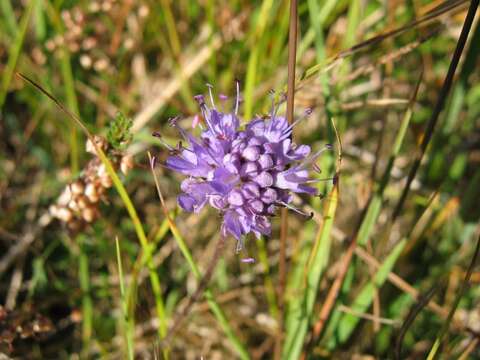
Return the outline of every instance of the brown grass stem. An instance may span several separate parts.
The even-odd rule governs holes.
[[[281,213],[280,250],[278,294],[279,302],[279,333],[275,343],[275,351],[274,358],[279,360],[282,352],[284,314],[285,306],[284,295],[287,275],[286,252],[286,247],[288,232],[288,212],[286,208],[282,208]],[[289,31],[288,46],[288,61],[287,84],[287,105],[286,116],[289,124],[293,124],[294,114],[295,79],[296,52],[297,50],[297,29],[298,25],[297,0],[290,0],[290,7]]]

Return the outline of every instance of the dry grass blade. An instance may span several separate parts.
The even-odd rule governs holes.
[[[345,58],[373,45],[376,45],[388,39],[399,35],[420,25],[428,24],[430,22],[434,20],[438,17],[450,11],[459,9],[469,1],[465,0],[460,0],[458,1],[446,1],[430,12],[426,15],[401,27],[373,37],[365,41],[359,43],[347,49],[328,59],[323,63],[313,66],[304,73],[301,79],[303,81],[309,78],[316,73],[320,71],[327,71],[337,64],[338,64]]]
[[[423,136],[420,146],[420,150],[414,161],[413,165],[408,175],[406,184],[399,200],[394,210],[392,217],[393,222],[399,215],[402,209],[410,188],[412,182],[418,170],[424,155],[432,137],[441,112],[443,109],[447,100],[454,78],[455,73],[458,65],[470,31],[479,4],[479,0],[472,0],[459,38],[446,76],[438,96],[437,102],[434,109]]]

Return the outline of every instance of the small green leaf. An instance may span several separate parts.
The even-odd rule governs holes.
[[[109,143],[114,149],[119,150],[124,150],[128,145],[131,141],[133,136],[131,129],[133,123],[131,119],[126,117],[123,113],[118,112],[115,117],[114,121],[111,122],[108,131],[107,135],[107,139]]]

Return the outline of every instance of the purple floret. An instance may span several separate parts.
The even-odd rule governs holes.
[[[237,115],[239,100],[238,84],[235,110],[227,114],[216,109],[211,92],[212,109],[206,105],[204,97],[200,95],[195,97],[199,104],[205,121],[200,137],[195,137],[182,129],[173,121],[173,125],[178,128],[187,143],[172,150],[166,162],[167,167],[189,177],[181,183],[182,192],[178,197],[178,203],[185,211],[198,212],[207,204],[216,209],[222,214],[223,220],[221,230],[223,236],[232,235],[241,243],[243,236],[252,232],[258,237],[271,234],[271,218],[280,206],[291,208],[292,193],[317,194],[317,189],[308,185],[316,181],[309,178],[307,167],[315,161],[322,151],[312,154],[309,145],[295,145],[291,139],[293,125],[289,125],[285,117],[276,115],[276,109],[273,105],[270,116],[266,119],[256,117],[242,129]]]

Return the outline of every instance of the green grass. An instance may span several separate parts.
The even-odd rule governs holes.
[[[270,109],[269,89],[276,90],[275,99],[286,89],[290,1],[177,1],[99,2],[99,8],[87,0],[55,1],[0,1],[0,215],[0,305],[0,331],[15,330],[11,344],[6,335],[0,339],[0,352],[15,358],[39,359],[56,357],[181,358],[301,359],[369,357],[395,359],[394,348],[409,358],[478,358],[480,354],[467,319],[474,317],[479,301],[477,256],[480,187],[479,154],[480,76],[478,70],[480,26],[474,23],[458,66],[451,62],[470,1],[388,3],[356,0],[299,2],[297,39],[295,113],[298,118],[310,107],[312,114],[294,127],[294,143],[310,145],[314,152],[329,142],[337,150],[324,153],[317,163],[322,173],[310,172],[317,180],[338,176],[338,182],[322,181],[316,185],[323,197],[298,196],[293,203],[306,212],[315,211],[313,220],[289,213],[286,242],[286,279],[280,249],[280,217],[272,217],[272,237],[247,237],[245,253],[235,254],[235,240],[227,238],[218,265],[211,254],[217,249],[221,217],[208,206],[197,215],[180,211],[175,201],[183,178],[162,166],[168,153],[150,133],[157,130],[172,147],[182,138],[166,119],[180,114],[179,125],[197,134],[199,129],[190,129],[193,114],[200,113],[193,95],[209,93],[205,83],[212,84],[214,95],[226,94],[228,101],[216,100],[217,108],[229,111],[234,107],[235,79],[240,79],[242,100],[239,113],[243,124],[253,117],[267,115]],[[105,136],[118,110],[134,120],[132,141],[124,150],[135,156],[135,165],[125,177],[114,164],[114,154],[99,151],[98,164],[102,163],[114,183],[98,203],[99,218],[76,233],[49,217],[49,209],[70,182],[88,172],[87,163],[94,158],[85,148],[84,141],[95,134]],[[16,332],[49,321],[50,331],[37,326],[35,336]],[[198,287],[201,294],[186,309],[186,319],[174,325]],[[150,172],[148,152],[158,160],[154,178]],[[425,302],[420,295],[434,288],[436,293]],[[158,203],[157,186],[162,191],[163,201]],[[244,257],[253,257],[256,263],[243,263]],[[285,279],[285,293],[277,292]]]

